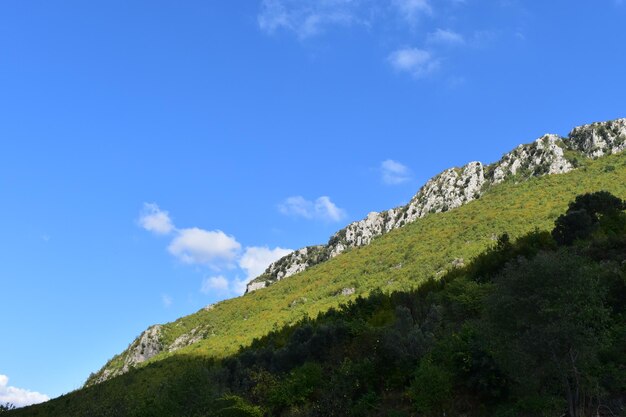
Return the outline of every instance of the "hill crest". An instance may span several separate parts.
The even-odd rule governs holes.
[[[325,245],[310,246],[297,250],[270,264],[263,274],[253,279],[247,286],[246,293],[264,288],[280,280],[294,275],[320,263],[335,257],[350,248],[368,245],[373,238],[403,226],[429,214],[447,211],[465,204],[478,198],[492,186],[497,185],[514,176],[521,180],[539,176],[566,173],[576,168],[578,164],[577,157],[596,158],[606,155],[618,153],[626,149],[626,118],[594,123],[580,126],[573,129],[566,138],[553,134],[546,134],[528,144],[522,144],[506,154],[497,162],[486,165],[478,161],[471,162],[459,168],[449,168],[427,181],[414,196],[407,205],[380,212],[370,212],[364,219],[352,223],[335,233]]]

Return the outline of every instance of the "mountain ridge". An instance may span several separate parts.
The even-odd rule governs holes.
[[[246,296],[224,301],[168,324],[151,326],[131,343],[125,351],[112,359],[99,371],[89,377],[86,386],[97,384],[158,358],[166,357],[179,352],[204,351],[229,353],[240,344],[250,343],[248,339],[271,328],[271,323],[279,323],[297,319],[302,314],[313,314],[333,306],[341,299],[357,296],[372,285],[350,277],[353,272],[348,272],[345,279],[334,275],[332,267],[346,269],[344,256],[329,258],[327,262],[319,262],[314,268],[304,268],[302,278],[275,289],[271,284],[265,291],[253,291]],[[411,280],[463,264],[463,257],[469,257],[502,230],[513,232],[515,228],[508,222],[507,229],[489,226],[490,232],[482,235],[482,243],[472,243],[470,252],[457,245],[456,249],[446,242],[446,247],[438,249],[447,253],[435,256],[418,256],[419,250],[411,255],[407,253],[401,257],[384,255],[385,261],[370,259],[374,252],[361,253],[360,257],[368,258],[365,262],[361,259],[360,274],[368,274],[368,270],[382,268],[388,288],[398,288],[395,282]],[[503,172],[513,173],[510,182],[506,176],[501,183],[507,187],[492,187],[484,195],[494,196],[510,205],[509,197],[504,194],[534,181],[528,181],[545,175],[550,165],[541,165],[542,157],[558,139],[553,136],[544,136],[531,144],[518,146],[507,160],[509,169],[502,168]],[[586,170],[587,162],[606,154],[620,153],[626,143],[626,118],[614,121],[581,126],[577,131],[579,147],[586,152],[567,150],[572,170],[577,158],[581,158],[581,169]],[[442,228],[440,215],[452,214],[456,209],[436,216],[425,216],[430,227]],[[269,297],[280,297],[280,306],[270,306],[264,300]],[[476,227],[474,217],[463,220],[463,227]],[[324,283],[311,281],[309,269],[319,278],[325,275]],[[464,170],[450,169],[445,171],[454,179]],[[416,266],[405,265],[406,256],[416,257]],[[322,247],[308,247],[306,256],[315,255],[315,250],[322,251]],[[313,292],[319,292],[320,285],[323,289],[323,294],[311,299]],[[470,165],[478,172],[486,172],[475,163]],[[410,221],[402,225],[411,226],[421,222]],[[521,155],[525,155],[526,166],[519,161]],[[411,227],[413,233],[420,233],[420,227]],[[431,244],[426,247],[431,251],[439,250]],[[361,245],[354,248],[367,249],[372,245]],[[405,227],[399,227],[388,232],[398,232]],[[581,171],[578,176],[583,179],[587,174]],[[414,242],[405,244],[411,251]],[[427,241],[427,236],[420,236],[420,240]],[[253,333],[248,326],[257,326]],[[382,281],[374,286],[385,286]],[[248,318],[254,318],[255,322],[248,322]],[[624,171],[620,164],[619,172]],[[447,254],[452,256],[446,261]],[[547,221],[541,220],[542,225]]]
[[[486,165],[478,161],[473,161],[459,168],[449,168],[429,179],[412,198],[407,205],[380,212],[370,212],[364,219],[351,223],[331,236],[327,244],[308,246],[297,250],[270,264],[264,273],[250,281],[246,288],[246,294],[266,287],[282,279],[289,277],[336,256],[348,249],[367,245],[376,237],[430,214],[449,210],[460,206],[478,198],[490,187],[501,183],[511,176],[523,172],[527,178],[538,176],[566,173],[577,167],[577,158],[572,151],[588,158],[595,158],[624,151],[626,144],[626,117],[604,122],[597,122],[576,127],[565,138],[554,134],[545,134],[530,144],[522,144],[506,154],[497,162]]]
[[[433,214],[374,240],[371,245],[360,247],[303,272],[295,279],[284,280],[262,291],[225,301],[173,322],[161,325],[159,339],[166,348],[183,335],[209,331],[208,337],[173,353],[164,352],[118,377],[26,409],[15,410],[15,416],[181,416],[342,415],[395,415],[442,415],[431,408],[450,396],[451,415],[496,416],[563,415],[567,394],[551,383],[561,381],[545,375],[539,386],[509,372],[552,368],[525,361],[522,368],[508,369],[507,352],[518,345],[515,340],[496,338],[483,325],[484,302],[502,299],[491,295],[503,265],[525,283],[529,269],[519,272],[541,251],[549,255],[537,258],[542,266],[534,279],[552,297],[557,296],[562,308],[555,310],[545,303],[542,311],[552,317],[543,328],[552,332],[555,312],[582,329],[589,328],[570,315],[585,316],[592,291],[579,285],[574,293],[568,292],[572,280],[561,274],[556,283],[564,292],[554,291],[552,271],[573,272],[602,293],[606,309],[617,321],[611,327],[611,348],[601,355],[603,367],[576,367],[603,377],[600,394],[584,415],[613,415],[596,411],[597,400],[616,411],[623,410],[624,335],[623,327],[626,218],[605,209],[626,196],[626,153],[584,161],[579,169],[563,175],[545,176],[518,183],[509,180],[481,198],[450,212]],[[573,242],[567,263],[559,256],[568,233],[554,235],[560,224],[593,239]],[[508,312],[489,315],[507,326],[518,313],[534,315],[536,308],[519,308],[519,303]],[[580,215],[580,207],[609,214],[595,217],[596,227],[588,228],[587,222],[569,222]],[[604,271],[589,275],[580,262],[582,255]],[[536,285],[524,286],[526,302],[536,306]],[[240,412],[221,402],[235,395]],[[530,337],[531,350],[535,340],[551,344],[552,337]],[[109,364],[109,370],[121,365],[123,354]],[[354,286],[351,295],[340,290],[347,286]],[[285,410],[283,399],[297,407]],[[302,375],[319,375],[315,383]],[[337,336],[353,339],[347,346]],[[595,348],[606,346],[594,337]],[[569,308],[576,293],[577,307]],[[499,402],[486,401],[495,394]],[[517,299],[519,286],[511,294]],[[598,289],[598,276],[604,281]]]

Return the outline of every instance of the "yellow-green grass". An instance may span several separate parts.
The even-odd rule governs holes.
[[[622,154],[585,162],[583,166],[567,174],[548,176],[515,183],[515,179],[494,187],[478,200],[448,212],[433,214],[375,239],[369,246],[353,249],[337,257],[259,291],[222,302],[209,311],[201,311],[165,325],[163,331],[165,343],[170,343],[182,334],[200,326],[208,330],[209,337],[179,351],[157,355],[144,365],[177,355],[212,357],[218,358],[231,354],[277,327],[294,322],[306,315],[313,317],[358,295],[366,295],[374,289],[381,288],[386,291],[413,289],[429,277],[436,276],[451,268],[453,259],[462,258],[467,262],[494,243],[495,237],[505,232],[515,238],[535,229],[550,230],[557,216],[565,211],[568,203],[577,195],[590,191],[606,190],[622,198],[626,198],[626,155]],[[119,355],[108,364],[109,370],[122,366]],[[355,288],[355,294],[348,297],[340,295],[343,288]]]

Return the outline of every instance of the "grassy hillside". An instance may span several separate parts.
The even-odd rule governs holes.
[[[516,184],[514,178],[494,188],[478,200],[449,212],[431,215],[376,239],[371,245],[353,250],[270,287],[245,296],[222,302],[209,311],[201,311],[163,326],[163,333],[167,343],[192,330],[206,334],[207,338],[173,353],[163,353],[150,360],[139,369],[107,382],[60,398],[43,405],[19,411],[15,415],[84,415],[85,404],[90,404],[89,413],[103,415],[163,415],[168,412],[180,414],[189,398],[212,398],[209,393],[220,390],[223,385],[214,383],[222,376],[212,374],[212,368],[205,366],[217,358],[223,358],[237,352],[240,346],[249,346],[254,339],[308,316],[312,317],[359,296],[366,296],[378,288],[385,292],[413,290],[430,277],[441,277],[462,259],[466,264],[493,244],[497,236],[505,232],[514,239],[536,229],[551,230],[557,216],[565,211],[568,203],[577,195],[596,190],[606,190],[621,198],[626,198],[626,155],[615,155],[592,161],[584,161],[584,165],[570,173],[533,179]],[[122,367],[120,357],[111,360],[109,368]],[[342,289],[355,288],[355,294],[348,296],[341,295]],[[165,407],[158,413],[145,409],[152,403],[156,407]],[[172,399],[167,401],[154,400],[164,396]]]
[[[532,179],[515,184],[515,178],[494,188],[480,199],[449,212],[434,214],[375,239],[370,246],[355,249],[263,290],[222,302],[209,311],[201,311],[163,326],[165,342],[169,344],[182,334],[198,328],[209,336],[204,340],[174,353],[161,354],[148,362],[153,362],[175,354],[205,355],[220,357],[235,352],[239,347],[283,324],[293,322],[305,316],[313,316],[359,295],[365,295],[377,287],[387,291],[413,289],[426,279],[451,269],[454,259],[469,260],[493,243],[495,237],[506,231],[513,239],[535,229],[547,230],[552,227],[556,217],[576,195],[595,190],[607,190],[620,197],[626,197],[626,155],[620,154],[593,161],[585,160],[583,166],[571,173]],[[343,288],[355,288],[355,294],[350,297],[341,296]],[[123,365],[119,359],[112,359],[112,367]]]
[[[332,416],[434,416],[448,415],[513,417],[567,415],[571,417],[624,416],[626,408],[626,203],[603,192],[578,198],[552,234],[535,230],[512,243],[507,235],[501,235],[492,247],[478,255],[470,264],[424,282],[417,290],[387,293],[377,290],[319,315],[316,319],[304,318],[293,325],[279,328],[219,362],[202,356],[174,356],[46,404],[13,412],[20,416],[187,416],[191,417]]]

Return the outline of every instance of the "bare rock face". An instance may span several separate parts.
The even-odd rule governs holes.
[[[324,261],[328,259],[328,251],[326,245],[319,245],[317,246],[310,246],[294,251],[275,262],[270,265],[263,274],[247,284],[246,293],[248,293],[263,288],[270,284],[303,271],[311,266]]]
[[[333,235],[327,244],[300,249],[271,264],[263,274],[250,282],[247,287],[247,293],[263,288],[275,282],[303,271],[312,266],[332,258],[351,248],[368,245],[374,238],[432,213],[444,212],[458,207],[479,198],[489,187],[499,184],[510,178],[521,181],[534,177],[564,173],[575,169],[575,160],[569,160],[565,153],[575,154],[582,158],[594,158],[623,151],[626,147],[626,119],[590,124],[573,129],[566,139],[553,134],[546,134],[529,144],[520,145],[512,151],[506,154],[497,162],[486,166],[479,162],[472,162],[460,168],[450,168],[430,179],[418,192],[407,205],[379,213],[371,212],[364,219],[350,224]]]
[[[622,152],[626,147],[626,117],[612,121],[585,125],[573,129],[569,135],[570,139],[568,143],[571,149],[579,151],[591,158],[596,158],[604,155]]]
[[[205,338],[205,334],[199,326],[186,333],[183,334],[174,340],[174,342],[166,349],[170,352],[173,352],[179,349],[190,345]]]
[[[139,364],[151,358],[161,352],[163,348],[161,341],[161,325],[155,325],[150,327],[134,340],[126,351],[122,354],[123,360],[123,366],[119,369],[113,370],[105,368],[96,378],[87,382],[86,386],[100,383],[114,377],[125,373]]]
[[[365,219],[355,223],[353,223],[346,228],[345,235],[345,240],[355,246],[360,246],[369,244],[372,238],[381,234],[385,231],[385,224],[386,218],[381,213],[375,212],[370,212]]]
[[[506,178],[520,174],[528,178],[538,176],[556,174],[569,172],[575,167],[564,157],[563,142],[557,135],[547,134],[530,144],[520,145],[510,153],[504,155],[503,158],[494,165],[490,182],[496,184],[503,182]]]
[[[124,367],[126,370],[153,357],[162,351],[161,334],[161,325],[155,325],[150,327],[139,336],[133,343],[127,353],[124,363]]]
[[[356,291],[354,287],[348,287],[342,289],[341,294],[343,296],[349,296],[355,294]]]
[[[254,281],[247,284],[246,288],[246,292],[252,292],[262,288],[266,287],[270,281]]]
[[[431,213],[444,212],[462,205],[479,197],[485,183],[484,168],[481,162],[472,162],[461,168],[450,168],[429,180],[412,199],[406,209],[406,214],[395,221],[394,228],[400,227],[407,223]]]

